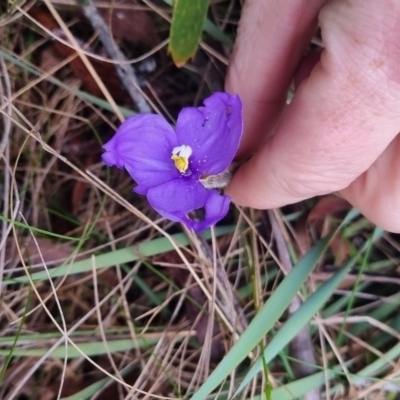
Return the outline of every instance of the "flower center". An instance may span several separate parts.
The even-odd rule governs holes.
[[[189,158],[192,153],[192,150],[190,146],[185,145],[181,145],[181,146],[176,147],[172,150],[172,154],[171,159],[173,160],[176,167],[179,171],[181,173],[185,173],[187,170],[189,166]]]

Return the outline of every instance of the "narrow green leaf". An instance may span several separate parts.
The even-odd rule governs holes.
[[[57,266],[59,267],[49,268],[47,272],[43,271],[33,273],[29,276],[34,282],[47,281],[49,276],[52,278],[81,273],[91,271],[95,265],[96,270],[138,260],[143,258],[160,254],[173,250],[174,248],[172,244],[166,237],[162,237],[149,241],[141,243],[136,246],[130,247],[95,256],[94,259],[91,258],[79,261],[72,264]],[[172,236],[173,241],[180,247],[186,246],[189,242],[185,234],[182,233],[173,235]],[[15,277],[17,278],[5,279],[2,283],[6,285],[18,283],[29,283],[28,276]],[[235,226],[227,226],[225,227],[219,227],[215,228],[215,234],[217,237],[230,232],[234,232]],[[210,238],[211,234],[209,229],[203,233],[205,238]]]
[[[4,221],[13,225],[17,227],[24,228],[32,232],[43,235],[43,236],[52,237],[69,241],[80,241],[85,239],[81,237],[74,237],[57,234],[46,230],[40,229],[18,221],[5,217],[2,215],[0,215],[0,221]]]
[[[317,243],[296,265],[281,283],[252,321],[248,327],[228,353],[199,389],[191,398],[193,400],[203,400],[229,375],[260,341],[264,336],[275,324],[293,299],[324,252],[329,242],[333,235],[330,235]],[[343,227],[357,217],[360,213],[355,209],[351,209],[343,220],[338,229]]]
[[[311,391],[323,385],[326,379],[332,380],[336,375],[333,371],[329,371],[325,374],[323,370],[317,373],[300,379],[299,379],[288,384],[272,390],[271,394],[273,400],[288,400],[299,399],[306,394]],[[265,399],[265,396],[254,397],[254,400],[261,400]]]
[[[204,24],[204,31],[210,35],[212,37],[217,40],[221,43],[226,46],[230,49],[233,47],[233,42],[231,38],[225,34],[214,24],[209,20],[207,19]]]
[[[192,396],[192,400],[202,400],[224,380],[233,369],[237,367],[242,360],[247,356],[273,326],[283,313],[290,303],[292,299],[299,290],[324,252],[332,236],[330,236],[318,242],[299,262],[285,278],[257,314],[248,327],[228,353],[196,393]]]
[[[381,232],[378,227],[369,240],[347,264],[343,267],[333,276],[319,287],[300,307],[286,322],[268,344],[264,350],[263,357],[266,362],[270,362],[299,332],[311,319],[316,312],[321,308],[333,293],[335,289],[358,260],[363,251],[372,245],[373,241],[380,237]],[[242,381],[234,396],[238,395],[254,377],[255,375],[263,370],[263,359],[260,357],[251,368]]]
[[[319,310],[332,294],[336,287],[342,280],[343,278],[355,264],[357,258],[353,258],[350,262],[327,281],[322,284],[301,306],[286,322],[268,344],[265,349],[263,356],[268,363],[290,342],[309,321],[318,310]],[[254,377],[257,373],[261,372],[263,367],[261,358],[259,358],[251,368],[242,381],[234,396],[238,395]]]
[[[174,62],[178,67],[182,66],[192,57],[193,57],[198,47],[201,37],[204,23],[205,23],[207,12],[209,4],[209,0],[175,0],[173,15],[170,31],[170,40],[168,50],[171,54]]]
[[[39,346],[45,346],[47,342],[51,339],[60,339],[63,335],[58,331],[53,332],[37,333],[31,334],[13,335],[0,337],[0,343],[1,347],[5,347],[12,344],[17,338],[19,346],[26,346],[34,342]],[[82,330],[71,332],[68,337],[72,339],[76,337],[81,338],[89,338],[93,339],[97,335],[98,337],[98,332],[92,329],[93,330]],[[112,335],[116,334],[123,335],[130,334],[129,329],[121,327],[118,329],[105,329],[104,332],[107,335]],[[139,336],[142,332],[138,330],[136,332]]]
[[[226,46],[230,49],[233,47],[233,42],[231,38],[227,35],[219,28],[212,22],[208,19],[206,19],[203,28],[203,30],[207,33],[212,37],[217,40],[222,44]],[[172,7],[175,1],[171,0],[164,0],[164,2]]]
[[[298,379],[283,386],[273,389],[271,393],[273,400],[288,400],[299,399],[310,391],[319,387],[325,383],[326,379],[331,380],[338,376],[339,374],[343,374],[343,367],[339,365],[326,371],[322,370],[312,375]],[[259,395],[245,400],[265,400],[265,395]],[[345,363],[346,367],[349,367],[355,363],[351,360]]]
[[[84,389],[73,395],[66,397],[65,397],[60,400],[84,400],[89,398],[99,393],[106,385],[110,383],[111,379],[111,378],[107,377],[100,380],[88,386]]]
[[[295,380],[280,387],[271,390],[271,394],[272,400],[288,400],[299,399],[308,392],[319,387],[325,383],[327,378],[330,381],[339,375],[343,375],[343,368],[340,364],[335,367],[331,368],[326,371],[322,369],[318,372],[309,376]],[[232,400],[234,397],[228,397],[228,391],[224,390],[216,394],[212,394],[206,397],[205,400]],[[248,400],[266,400],[265,394],[253,396],[245,399]],[[350,367],[355,363],[356,359],[352,359],[344,363],[346,367]],[[70,400],[79,400],[77,399],[67,399]]]
[[[70,359],[82,357],[81,352],[88,356],[96,356],[106,354],[108,350],[112,353],[130,350],[137,347],[137,343],[142,348],[147,348],[159,341],[160,337],[154,336],[155,337],[137,338],[137,342],[133,342],[131,339],[113,340],[107,341],[107,348],[102,341],[77,344],[77,347],[82,351],[80,352],[70,344],[68,344],[67,350],[64,343],[52,351],[50,355],[51,357],[63,359],[66,355],[68,359]],[[13,356],[28,357],[42,357],[49,349],[49,347],[44,347],[40,348],[13,348]],[[7,349],[0,349],[0,356],[4,356],[8,354],[9,350]]]
[[[390,361],[397,362],[400,355],[400,343],[398,343],[388,351],[360,371],[353,375],[356,382],[358,378],[369,378],[374,377],[386,370],[391,369]]]

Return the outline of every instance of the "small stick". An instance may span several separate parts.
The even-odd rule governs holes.
[[[129,94],[140,113],[150,113],[152,110],[144,96],[137,87],[138,85],[138,79],[132,66],[128,63],[126,58],[124,55],[115,44],[109,31],[108,27],[103,18],[98,11],[92,0],[78,0],[86,17],[90,22],[95,31],[97,31],[100,39],[110,57],[114,60],[122,62],[114,65],[123,85]]]
[[[292,341],[290,347],[293,357],[305,363],[299,363],[295,369],[297,377],[303,377],[308,376],[316,372],[316,369],[311,366],[316,365],[316,361],[313,349],[311,337],[308,329],[304,326]],[[293,268],[291,260],[281,228],[273,210],[269,210],[268,214],[270,221],[273,235],[274,235],[280,260],[286,276]],[[301,307],[302,300],[297,294],[293,299],[289,306],[289,314],[292,315]],[[321,397],[319,387],[307,393],[304,397],[305,400],[320,400]]]

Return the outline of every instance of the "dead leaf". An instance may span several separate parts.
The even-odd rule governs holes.
[[[347,240],[347,239],[343,237],[342,237],[339,232],[338,234],[334,236],[330,242],[329,247],[331,251],[335,258],[335,264],[338,265],[343,265],[344,263],[348,258],[350,249],[350,245]]]
[[[324,218],[328,215],[333,214],[337,212],[343,211],[347,211],[351,207],[349,203],[344,199],[333,195],[329,195],[321,198],[313,208],[308,215],[307,222],[309,222]]]
[[[72,255],[74,251],[74,249],[70,243],[55,243],[49,239],[45,238],[36,238],[36,244],[32,237],[18,238],[18,245],[20,248],[24,261],[32,265],[35,264],[41,264],[43,259],[45,264],[49,266],[60,263]],[[14,238],[8,238],[6,244],[6,254],[8,260],[15,260],[15,256],[19,258],[16,245]],[[80,259],[76,255],[75,260]]]
[[[56,54],[56,53],[53,48],[45,48],[47,49],[43,50],[40,56],[40,60],[39,65],[40,69],[44,72],[47,72],[56,67],[62,62],[62,58]]]
[[[122,0],[118,1],[111,1],[108,7],[99,8],[99,11],[109,26],[112,33],[113,37],[131,42],[132,43],[138,44],[142,43],[150,48],[155,47],[159,42],[159,40],[152,20],[147,12],[142,10],[132,8],[138,3],[130,1]]]
[[[76,77],[80,79],[85,89],[90,93],[98,97],[104,97],[103,93],[90,73],[74,49],[55,39],[52,46],[55,56],[62,60],[72,56],[76,56],[70,61],[69,65]],[[116,73],[114,65],[110,63],[104,62],[94,59],[90,59],[91,63],[113,98],[118,102],[123,103],[129,101],[128,95],[121,85],[120,80]],[[67,40],[57,23],[50,14],[39,7],[32,7],[29,11],[30,16],[51,31],[57,36],[64,40]],[[80,42],[79,38],[75,39]]]

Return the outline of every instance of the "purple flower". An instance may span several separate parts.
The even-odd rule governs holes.
[[[199,231],[211,226],[224,217],[229,210],[230,196],[220,194],[219,190],[206,188],[203,183],[206,177],[218,175],[227,170],[237,151],[242,133],[242,106],[239,96],[233,96],[227,93],[219,92],[204,100],[204,106],[196,108],[192,107],[184,108],[179,114],[175,130],[160,116],[153,114],[141,114],[130,117],[121,125],[112,139],[103,146],[106,151],[101,158],[109,166],[125,167],[129,174],[138,184],[133,191],[146,195],[151,206],[163,216],[171,220],[183,222],[189,227]],[[201,208],[203,212],[203,218],[194,217],[192,212]]]

